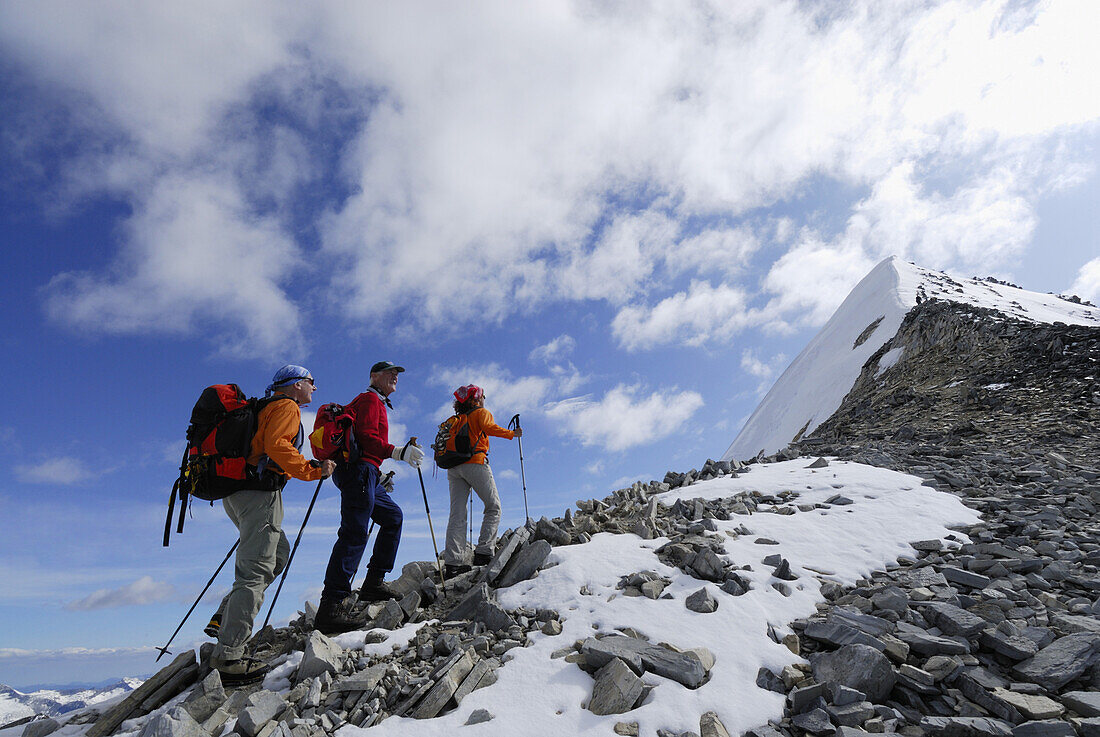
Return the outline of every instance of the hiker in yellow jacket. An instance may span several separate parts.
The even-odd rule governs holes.
[[[465,416],[468,423],[471,448],[474,452],[470,460],[447,470],[450,498],[450,513],[447,528],[445,549],[443,555],[447,577],[471,570],[471,566],[465,562],[465,530],[467,522],[467,501],[472,488],[484,504],[484,514],[472,565],[485,565],[491,560],[497,530],[501,515],[500,499],[487,457],[489,450],[489,436],[511,439],[522,435],[522,430],[518,428],[513,432],[496,424],[490,411],[484,407],[485,394],[480,387],[471,384],[458,388],[454,393],[454,412]]]

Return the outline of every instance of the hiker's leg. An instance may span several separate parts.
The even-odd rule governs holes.
[[[374,503],[371,518],[377,525],[378,530],[371,558],[369,562],[367,575],[380,579],[393,568],[400,540],[403,517],[402,511],[382,486],[375,489]]]
[[[357,466],[338,466],[334,480],[341,492],[341,521],[337,536],[326,571],[322,600],[340,600],[350,594],[352,581],[358,569],[367,541],[367,526],[375,500],[374,493],[377,487],[378,469],[368,463],[362,463]]]
[[[462,563],[465,556],[466,544],[465,532],[467,521],[467,508],[466,503],[470,493],[470,486],[463,477],[461,470],[468,463],[448,470],[447,474],[450,500],[450,505],[443,558],[444,563],[448,565],[457,565]]]
[[[222,500],[225,510],[240,532],[240,542],[236,557],[234,585],[227,599],[216,646],[213,655],[224,660],[235,660],[242,657],[257,613],[262,605],[265,590],[274,578],[280,549],[287,542],[281,528],[283,512],[280,494],[267,491],[241,490]]]
[[[465,464],[471,467],[468,478],[475,491],[484,504],[484,514],[475,553],[489,555],[493,554],[493,546],[501,516],[501,506],[498,492],[490,466],[486,464]]]

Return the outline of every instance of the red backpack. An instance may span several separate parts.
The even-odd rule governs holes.
[[[261,399],[248,398],[236,383],[207,386],[194,406],[186,436],[187,444],[181,463],[180,474],[172,489],[165,527],[163,545],[168,546],[172,518],[177,495],[181,504],[176,532],[182,532],[186,511],[191,497],[213,502],[245,488],[261,488],[256,468],[247,464],[259,412],[271,402],[290,397],[280,396]]]
[[[346,407],[335,403],[323,404],[318,410],[313,431],[308,435],[314,458],[320,461],[331,460],[338,462],[354,463],[359,459],[360,453],[354,435],[353,427],[355,418],[353,411]]]

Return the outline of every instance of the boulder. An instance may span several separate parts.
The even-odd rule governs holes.
[[[634,707],[643,693],[643,681],[619,658],[612,658],[608,663],[599,669],[595,675],[595,682],[588,708],[592,713],[599,715],[619,714],[628,711]]]
[[[896,674],[886,656],[871,646],[861,644],[845,645],[835,652],[820,654],[812,657],[811,662],[814,676],[817,681],[829,685],[843,685],[864,693],[871,701],[880,701],[890,693],[896,680]]]

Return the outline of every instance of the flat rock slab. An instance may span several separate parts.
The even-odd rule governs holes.
[[[1060,720],[1042,720],[1040,721],[1029,721],[1016,726],[1013,731],[1013,737],[1077,737],[1075,730],[1070,723]]]
[[[896,674],[886,656],[876,649],[867,645],[854,644],[844,646],[834,652],[819,654],[811,657],[812,670],[816,680],[829,686],[842,685],[864,693],[872,701],[880,701],[890,693],[896,681]]]
[[[1022,715],[1030,720],[1041,720],[1058,718],[1065,712],[1065,706],[1047,697],[1036,694],[1026,694],[1001,688],[993,690],[993,696],[1012,706]]]
[[[61,724],[56,720],[49,717],[41,719],[37,719],[26,724],[21,734],[21,737],[46,737],[60,728]]]
[[[222,684],[219,671],[214,669],[196,686],[184,701],[182,706],[196,722],[202,723],[207,719],[226,701],[227,695]]]
[[[598,670],[595,675],[595,682],[588,710],[597,715],[606,715],[623,713],[635,707],[643,691],[643,681],[619,658],[612,658],[609,662]]]
[[[1078,714],[1084,717],[1093,717],[1100,716],[1100,692],[1094,691],[1075,691],[1066,693],[1061,695],[1061,699],[1063,704]]]
[[[1013,733],[1013,725],[1007,722],[995,719],[980,717],[925,717],[921,719],[920,726],[925,729],[926,733],[935,737],[1011,737]]]
[[[924,630],[904,622],[899,622],[895,636],[906,644],[916,653],[927,656],[942,655],[961,655],[969,652],[969,647],[966,643],[944,637],[933,635]]]
[[[546,540],[536,540],[523,548],[517,553],[502,575],[497,583],[498,588],[506,588],[515,584],[533,577],[546,561],[550,554],[552,547]]]
[[[988,621],[959,607],[941,602],[931,602],[923,605],[925,610],[930,611],[933,624],[941,630],[945,635],[955,635],[970,638],[988,627]]]
[[[462,682],[475,666],[475,657],[472,651],[464,651],[446,671],[442,673],[436,683],[427,693],[412,712],[411,716],[418,719],[432,718],[438,715],[451,699]]]
[[[374,689],[389,667],[387,663],[378,663],[363,671],[358,672],[337,681],[329,688],[330,692],[370,691]],[[321,686],[318,682],[318,694]]]
[[[1079,633],[1060,638],[1038,652],[1035,656],[1016,665],[1013,670],[1022,679],[1035,683],[1050,691],[1056,691],[1067,683],[1079,677],[1092,665],[1100,660],[1100,634],[1086,633]]]
[[[447,616],[447,619],[452,621],[459,620],[468,620],[472,619],[478,608],[479,604],[490,599],[490,592],[487,583],[481,583],[471,589],[459,603]]]
[[[584,642],[589,646],[587,652],[600,654],[594,663],[586,653],[586,662],[596,667],[601,667],[614,656],[632,665],[640,661],[641,665],[644,670],[676,681],[692,689],[701,685],[706,675],[706,669],[699,656],[691,652],[679,653],[664,647],[626,636],[614,635],[597,640],[592,638]],[[586,652],[583,644],[581,652]]]

